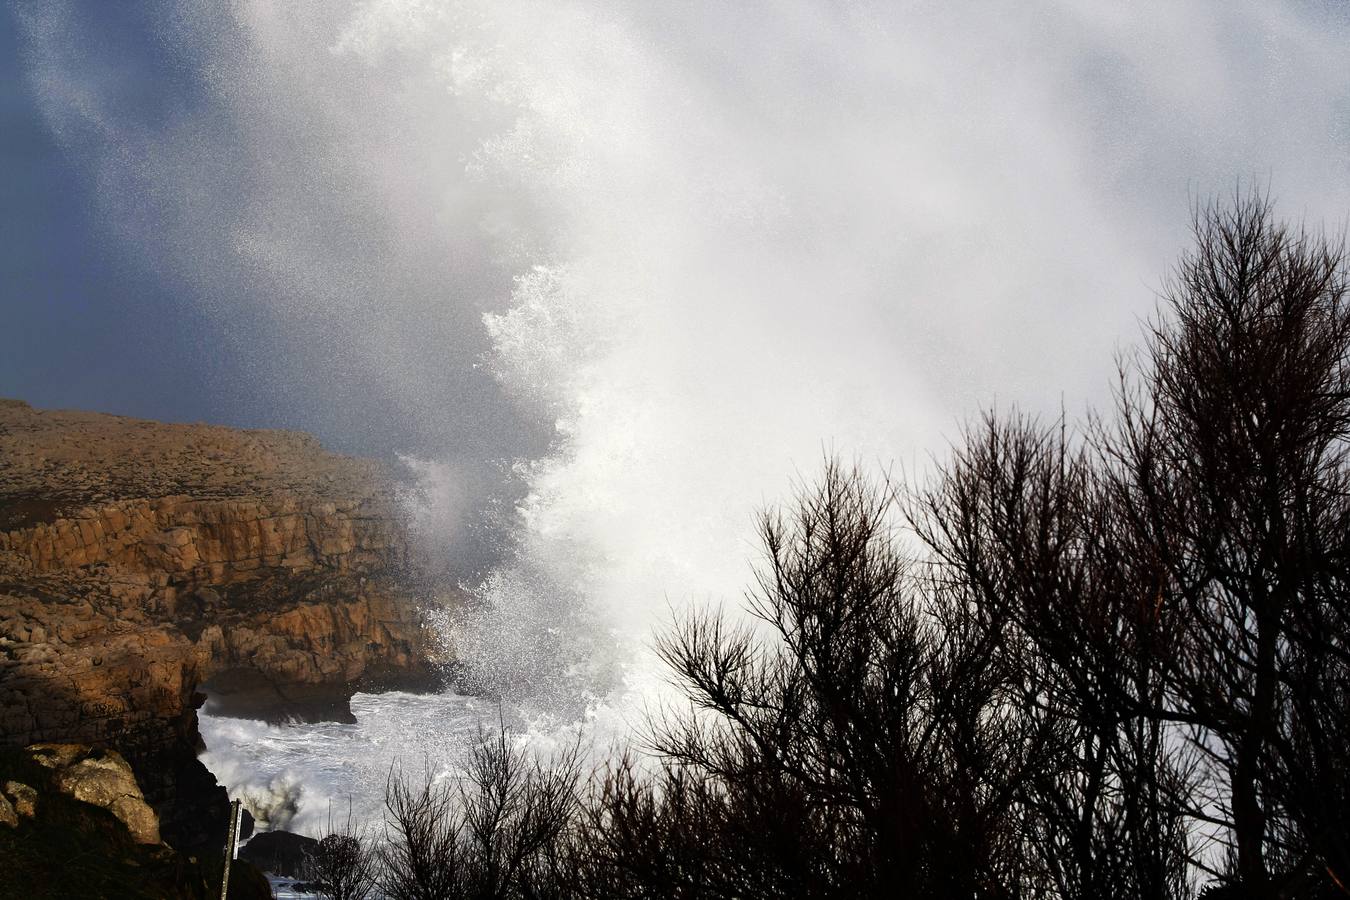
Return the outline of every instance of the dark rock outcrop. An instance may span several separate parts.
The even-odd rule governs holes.
[[[302,879],[305,875],[305,861],[318,845],[317,839],[281,830],[259,833],[240,849],[239,858],[247,860],[260,870],[275,875]]]
[[[221,843],[226,815],[224,793],[195,758],[201,744],[195,712],[205,698],[199,688],[215,675],[224,697],[241,684],[274,697],[280,705],[318,690],[345,702],[355,688],[373,680],[388,686],[430,678],[417,605],[433,592],[408,573],[406,537],[391,484],[379,463],[330,454],[305,434],[160,423],[91,413],[35,410],[18,401],[0,401],[0,733],[6,746],[72,741],[117,749],[130,761],[171,845],[188,847]]]
[[[189,856],[160,843],[154,814],[142,798],[129,766],[117,753],[84,745],[37,745],[20,750],[0,748],[0,810],[9,809],[11,816],[0,815],[0,861],[4,862],[0,885],[0,897],[22,897],[26,900],[77,897],[155,898],[159,900],[206,900],[219,897],[224,855]],[[262,900],[272,895],[264,876],[246,861],[233,864],[229,896],[235,900]]]

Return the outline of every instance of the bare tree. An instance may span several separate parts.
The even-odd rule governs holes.
[[[580,741],[545,761],[514,745],[504,725],[493,734],[481,733],[470,755],[467,772],[456,792],[435,781],[428,772],[417,787],[401,772],[391,772],[386,785],[386,844],[383,850],[384,874],[380,885],[391,900],[517,900],[538,900],[565,896],[567,876],[562,864],[577,810],[577,786],[582,772]]]
[[[581,746],[579,741],[546,762],[511,744],[508,731],[503,726],[493,735],[485,735],[472,751],[464,800],[464,832],[472,865],[469,878],[474,896],[485,898],[538,898],[556,896],[563,890],[556,884],[561,875],[557,867],[560,845],[573,819],[577,802],[577,787],[581,774]]]
[[[820,896],[1017,897],[1023,866],[1016,837],[1016,790],[1035,768],[1052,731],[1043,716],[1027,715],[985,633],[973,628],[913,573],[900,550],[891,495],[858,472],[830,462],[817,488],[802,491],[788,513],[768,513],[760,520],[766,558],[749,603],[761,626],[738,625],[722,613],[694,614],[658,642],[658,650],[690,697],[691,707],[655,720],[647,742],[664,762],[651,783],[642,781],[630,761],[611,769],[592,819],[600,881],[626,888],[620,896]]]
[[[1229,860],[1223,877],[1252,896],[1284,896],[1312,878],[1330,886],[1346,883],[1346,756],[1347,566],[1350,562],[1350,489],[1346,436],[1350,436],[1350,324],[1344,246],[1276,222],[1266,197],[1247,193],[1228,206],[1203,206],[1195,215],[1196,248],[1181,261],[1165,295],[1165,315],[1149,330],[1143,360],[1126,376],[1120,396],[1118,430],[1108,441],[1115,491],[1129,520],[1133,554],[1155,563],[1159,605],[1178,614],[1184,627],[1175,638],[1167,678],[1168,705],[1158,716],[1187,726],[1193,746],[1207,761],[1209,793],[1188,812],[1218,828]]]
[[[1162,702],[1164,660],[1176,617],[1157,603],[1153,583],[1123,540],[1123,522],[1104,487],[1095,454],[1064,427],[1046,428],[1018,415],[1002,419],[990,414],[965,436],[933,487],[913,494],[906,503],[910,521],[933,557],[933,578],[955,607],[975,611],[962,619],[988,637],[984,640],[1053,731],[1040,766],[1018,791],[1024,852],[1036,889],[1063,898],[1176,898],[1189,896],[1187,828],[1171,799],[1185,792],[1187,765],[1168,743],[1168,724],[1150,713]]]
[[[316,844],[307,853],[302,868],[304,876],[327,900],[364,900],[371,895],[378,878],[379,854],[366,828],[357,824],[353,818],[349,802],[347,817],[341,826],[335,828],[330,813],[328,825]]]
[[[828,460],[820,481],[759,521],[764,554],[743,620],[722,611],[691,613],[656,643],[688,702],[653,718],[643,748],[614,758],[578,800],[580,755],[576,748],[545,766],[498,733],[482,736],[458,793],[390,777],[386,891],[394,898],[740,898],[760,896],[1187,900],[1203,872],[1218,878],[1204,897],[1315,898],[1350,895],[1350,315],[1342,247],[1275,223],[1264,196],[1240,195],[1234,204],[1196,210],[1196,248],[1181,261],[1140,358],[1124,366],[1115,421],[1091,421],[1084,435],[1017,416],[989,415],[968,432],[930,485],[904,491]]]
[[[382,866],[381,888],[389,900],[454,900],[467,895],[466,878],[467,863],[460,842],[462,826],[454,806],[454,796],[444,785],[435,781],[429,771],[425,772],[420,786],[414,787],[403,772],[391,770],[385,788],[386,822],[384,843],[381,850]]]

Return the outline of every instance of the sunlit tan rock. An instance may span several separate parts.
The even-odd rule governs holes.
[[[133,840],[145,844],[159,844],[160,835],[158,818],[146,801],[129,764],[119,753],[111,750],[97,750],[86,745],[68,744],[37,744],[27,748],[29,756],[41,765],[52,770],[52,785],[60,792],[82,802],[105,809],[125,825]]]
[[[0,403],[0,734],[10,747],[48,741],[117,748],[130,760],[153,807],[164,810],[185,777],[164,759],[192,760],[197,744],[198,687],[217,672],[244,669],[276,685],[351,685],[371,673],[424,671],[425,649],[415,601],[433,593],[409,575],[406,536],[391,484],[379,463],[327,453],[308,435],[278,431],[245,431],[205,425],[174,425],[85,412],[38,411],[12,401]]]

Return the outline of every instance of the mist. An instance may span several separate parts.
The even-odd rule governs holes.
[[[936,3],[626,4],[379,1],[357,4],[152,4],[142,23],[175,87],[155,109],[129,114],[116,77],[118,42],[89,26],[77,3],[21,7],[29,85],[127,257],[181,288],[249,374],[226,389],[252,394],[341,449],[404,455],[432,482],[417,503],[432,546],[481,583],[504,631],[571,620],[634,642],[673,605],[737,597],[753,563],[752,516],[831,452],[920,470],[978,409],[997,403],[1052,417],[1108,401],[1114,354],[1132,341],[1186,235],[1191,203],[1247,185],[1268,186],[1283,214],[1339,229],[1350,200],[1350,11],[1324,3],[958,4]]]

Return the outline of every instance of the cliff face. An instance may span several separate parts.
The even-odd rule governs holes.
[[[188,846],[209,841],[201,804],[219,808],[224,794],[196,760],[198,688],[214,675],[224,689],[267,687],[283,705],[285,698],[319,686],[347,694],[362,680],[423,676],[427,661],[414,601],[423,593],[407,571],[407,542],[390,484],[378,464],[329,454],[307,435],[160,423],[87,413],[37,411],[15,401],[0,401],[0,732],[11,747],[40,742],[80,742],[117,749],[131,761],[172,845]]]

